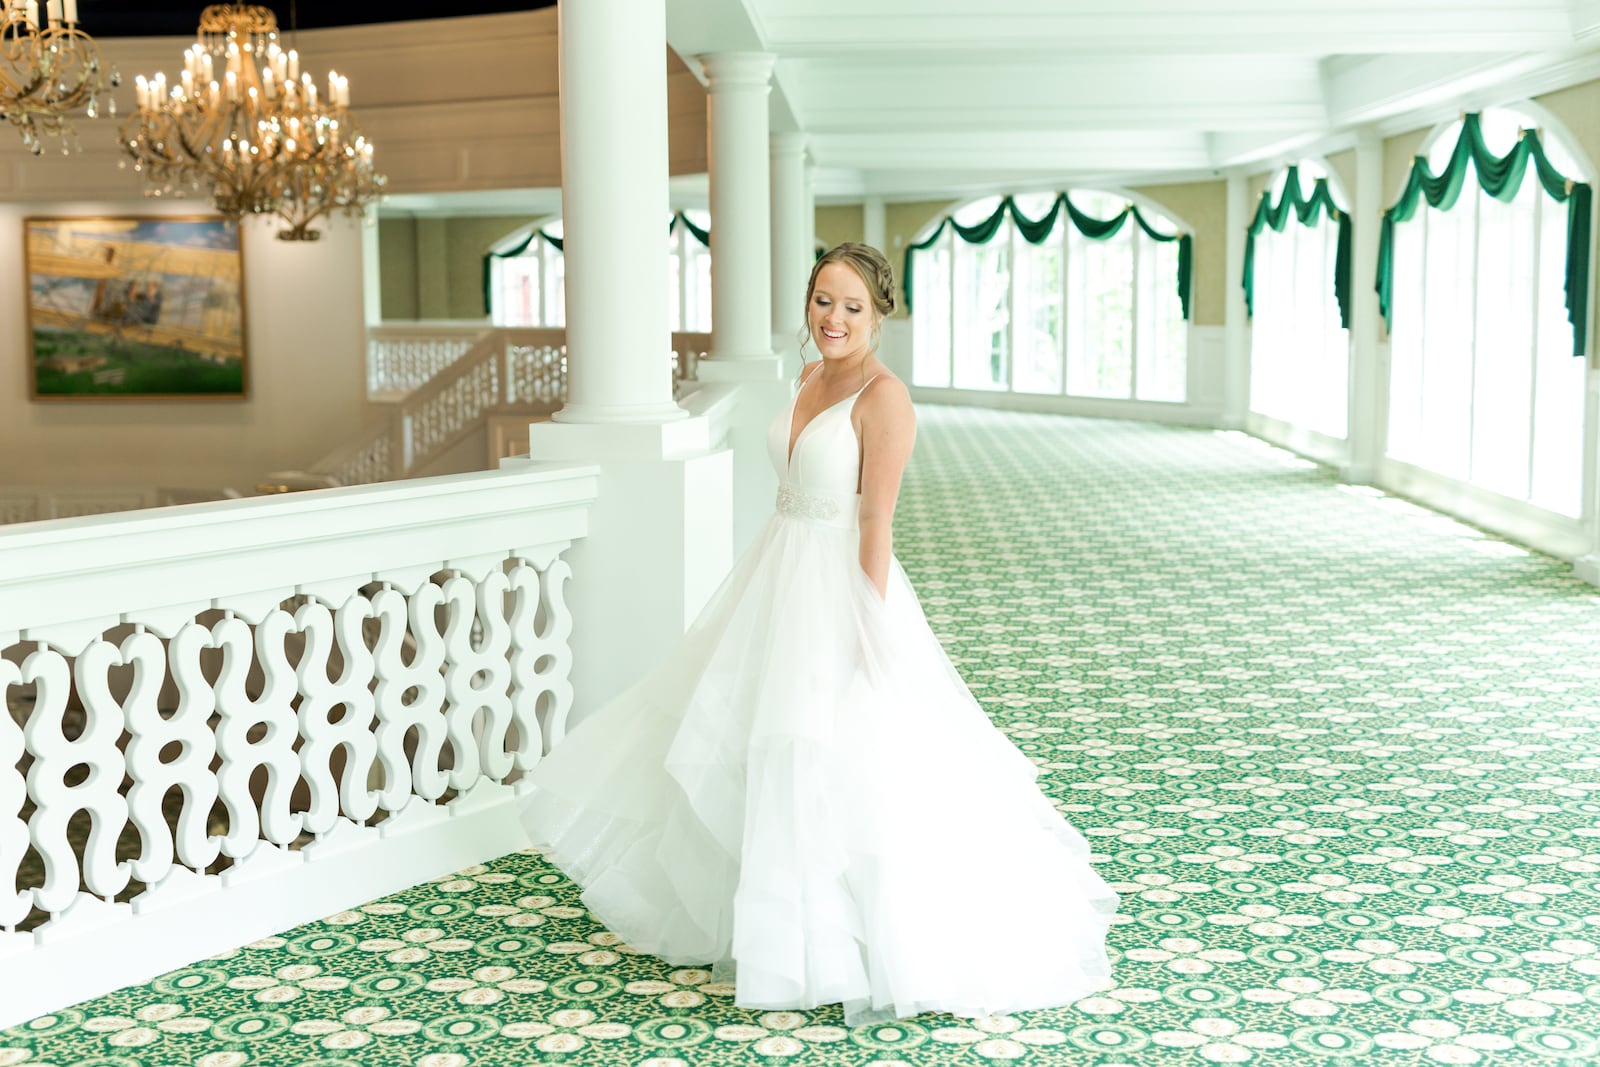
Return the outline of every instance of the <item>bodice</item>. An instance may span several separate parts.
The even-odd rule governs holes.
[[[862,390],[857,391],[818,413],[800,432],[791,455],[788,449],[799,392],[768,429],[768,452],[779,479],[777,509],[780,514],[848,529],[856,528],[860,500],[856,490],[860,463],[859,443],[851,420],[852,405]]]

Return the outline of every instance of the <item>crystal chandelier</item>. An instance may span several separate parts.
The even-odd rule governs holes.
[[[106,90],[119,84],[115,73],[105,78],[96,41],[77,27],[77,0],[50,0],[42,6],[38,0],[0,0],[0,118],[19,129],[24,145],[35,155],[42,153],[44,138],[57,138],[65,154],[77,149],[76,136],[66,116],[82,107],[89,118],[95,117],[99,107],[98,98],[104,93],[109,113],[115,114],[115,102]],[[41,18],[41,5],[49,19]]]
[[[216,210],[235,220],[247,214],[274,214],[284,222],[280,240],[315,240],[321,235],[311,224],[335,212],[357,215],[380,194],[385,179],[374,171],[371,144],[359,132],[350,113],[348,79],[330,71],[323,95],[309,73],[301,73],[298,52],[280,48],[275,14],[262,5],[210,5],[202,11],[196,43],[184,52],[184,69],[172,85],[163,73],[136,79],[137,112],[121,130],[124,150],[147,180],[146,195],[184,195],[185,190],[209,189]]]

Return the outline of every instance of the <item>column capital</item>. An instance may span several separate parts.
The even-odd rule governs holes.
[[[778,131],[770,134],[769,143],[769,154],[774,158],[803,155],[808,149],[808,139],[805,133],[797,131]]]
[[[711,93],[728,90],[753,89],[768,91],[777,56],[773,53],[755,52],[722,52],[702,54],[697,57],[707,80],[707,90]]]

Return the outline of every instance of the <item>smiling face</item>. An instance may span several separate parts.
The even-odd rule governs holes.
[[[877,312],[865,281],[852,267],[842,262],[827,262],[818,270],[808,308],[810,333],[819,353],[826,359],[846,359],[871,352],[874,329],[881,317]]]

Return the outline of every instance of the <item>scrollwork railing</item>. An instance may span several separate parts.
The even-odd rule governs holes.
[[[469,350],[489,331],[479,323],[428,323],[384,324],[368,330],[367,386],[369,398],[402,398],[423,387]]]
[[[537,472],[492,472],[379,487],[233,501],[63,524],[35,522],[0,537],[0,894],[0,1028],[311,918],[521,846],[509,808],[519,777],[561,733],[571,699],[566,547],[584,533],[597,482],[592,468]]]

